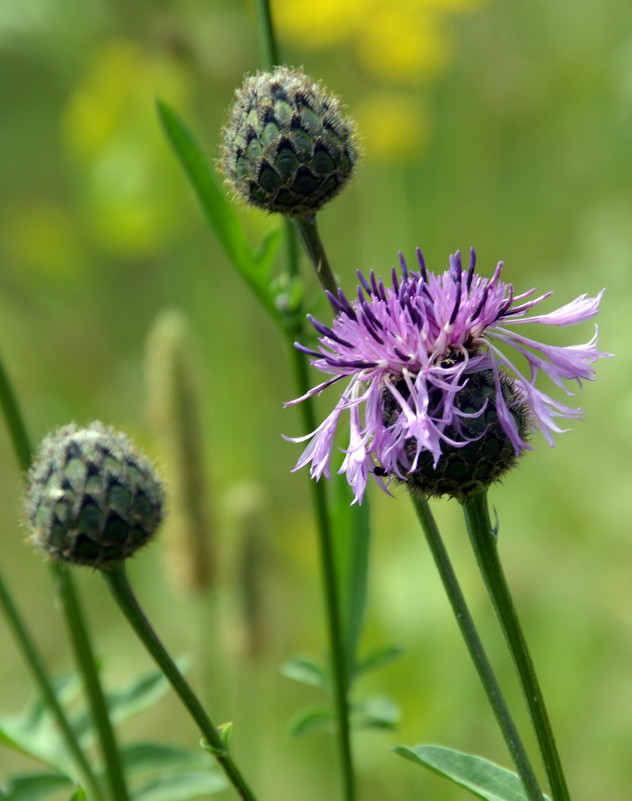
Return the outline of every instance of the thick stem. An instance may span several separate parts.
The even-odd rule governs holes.
[[[537,676],[502,567],[498,553],[496,533],[490,521],[486,491],[471,493],[462,504],[475,556],[509,648],[522,688],[535,730],[554,801],[571,801],[551,725]]]
[[[94,726],[97,733],[105,764],[112,797],[116,801],[130,801],[116,739],[109,715],[107,704],[97,671],[96,664],[86,626],[73,582],[68,567],[57,563],[52,563],[53,571],[68,628],[70,632],[75,658],[84,680]]]
[[[294,222],[299,238],[309,257],[323,290],[331,292],[336,297],[338,286],[332,271],[320,236],[317,227],[315,215],[308,219],[295,219]]]
[[[544,801],[543,795],[523,744],[503,697],[502,693],[475,626],[435,521],[426,499],[414,493],[410,493],[430,549],[463,637],[516,768],[529,801]]]
[[[145,616],[129,584],[123,563],[110,571],[101,572],[117,604],[141,641],[169,682],[198,726],[216,760],[243,801],[256,801],[256,797],[250,789],[232,759],[216,728],[188,683],[180,672]]]
[[[104,801],[104,796],[92,769],[58,700],[43,662],[1,576],[0,577],[0,601],[11,629],[44,700],[58,727],[71,759],[75,764],[79,780],[85,788],[91,801]]]

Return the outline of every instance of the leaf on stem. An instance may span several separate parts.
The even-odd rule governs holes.
[[[281,674],[288,678],[310,686],[325,688],[330,687],[330,681],[329,677],[323,668],[311,656],[300,655],[287,660],[281,667]]]
[[[185,172],[203,210],[206,220],[233,264],[261,302],[274,317],[279,317],[269,288],[270,268],[279,246],[280,238],[278,234],[267,239],[259,252],[255,252],[248,241],[237,214],[231,203],[225,195],[194,136],[176,112],[163,101],[157,101],[157,112],[166,137]]]
[[[481,757],[460,752],[439,745],[423,745],[412,748],[398,746],[392,749],[396,753],[445,777],[468,790],[474,795],[486,801],[528,801],[520,779],[516,774]]]
[[[20,775],[10,777],[0,785],[0,801],[36,801],[52,794],[73,784],[66,775],[51,772]]]

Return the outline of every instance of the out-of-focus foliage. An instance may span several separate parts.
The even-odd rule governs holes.
[[[316,800],[336,793],[331,740],[323,733],[288,742],[285,727],[298,709],[323,702],[318,690],[286,680],[277,667],[296,652],[322,653],[324,629],[306,476],[290,473],[299,449],[279,436],[301,434],[298,413],[281,405],[295,395],[284,344],[209,232],[157,123],[154,100],[162,98],[188,121],[212,162],[218,155],[219,131],[235,87],[260,64],[254,9],[247,0],[174,0],[164,3],[111,0],[3,0],[0,11],[0,350],[14,379],[34,440],[58,425],[98,418],[126,430],[161,461],[167,459],[146,414],[144,351],[148,332],[164,308],[180,308],[197,343],[206,469],[212,489],[216,583],[203,599],[182,594],[166,580],[160,541],[131,564],[138,590],[172,651],[193,653],[192,680],[209,699],[214,721],[234,720],[236,753],[263,798]],[[449,251],[474,245],[487,275],[500,257],[517,290],[554,290],[557,303],[607,287],[599,319],[602,347],[618,356],[598,366],[598,380],[581,391],[586,420],[559,437],[554,450],[534,436],[534,450],[491,496],[500,518],[501,546],[544,686],[575,801],[626,797],[632,778],[628,755],[632,746],[629,481],[632,446],[632,358],[624,346],[632,336],[632,148],[632,40],[628,0],[412,3],[308,3],[276,0],[283,54],[341,96],[360,127],[366,154],[356,180],[321,216],[321,233],[344,288],[353,294],[355,268],[389,271],[399,249],[410,255],[419,244],[433,269],[444,269]],[[375,531],[364,654],[384,642],[402,643],[403,657],[361,680],[361,696],[389,694],[403,711],[398,733],[359,732],[355,746],[365,801],[396,797],[456,801],[463,793],[387,752],[394,743],[440,742],[508,764],[404,493],[371,496]],[[56,673],[71,667],[47,572],[25,545],[16,514],[20,482],[4,427],[0,426],[1,567]],[[90,571],[80,577],[109,687],[148,668],[145,658]],[[520,698],[470,558],[459,509],[441,502],[436,511],[510,696],[518,707]],[[174,702],[167,700],[120,730],[124,743],[161,730],[177,746],[194,747],[197,735]],[[6,626],[0,618],[0,710],[16,715],[32,688]],[[247,480],[259,498],[256,533],[243,534],[232,489]],[[248,648],[245,553],[258,579],[257,648]],[[279,221],[253,210],[241,212],[255,248]],[[32,763],[0,750],[0,776],[32,768]],[[317,286],[307,273],[308,297],[317,299]]]

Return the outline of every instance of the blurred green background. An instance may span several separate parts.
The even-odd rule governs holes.
[[[192,655],[191,678],[209,703],[214,721],[235,721],[235,753],[262,799],[316,801],[337,796],[333,739],[324,733],[291,740],[285,728],[298,707],[322,700],[318,692],[281,677],[278,665],[295,652],[322,653],[325,639],[316,547],[310,520],[307,474],[290,474],[300,449],[280,437],[301,433],[298,412],[281,404],[295,395],[284,343],[231,268],[205,223],[157,123],[153,102],[162,97],[188,120],[212,161],[218,154],[219,131],[236,85],[261,62],[254,10],[247,0],[0,0],[0,350],[13,377],[34,441],[59,424],[101,419],[128,431],[169,471],[168,456],[148,404],[145,342],[159,314],[174,307],[186,315],[197,365],[215,577],[212,589],[197,594],[171,578],[173,525],[129,567],[139,594],[172,652]],[[632,557],[629,489],[632,445],[632,358],[621,344],[632,338],[632,33],[629,0],[501,0],[275,1],[283,55],[340,94],[360,126],[365,156],[353,184],[320,215],[321,233],[344,288],[353,291],[355,269],[388,271],[400,249],[409,257],[422,245],[431,270],[444,270],[449,252],[476,246],[481,273],[489,275],[500,258],[517,290],[555,291],[547,309],[607,286],[599,319],[602,348],[618,355],[596,366],[599,378],[576,399],[587,413],[551,450],[539,435],[521,465],[490,493],[499,516],[502,552],[538,667],[575,801],[627,798],[632,780]],[[403,658],[360,683],[357,694],[386,693],[403,709],[398,732],[361,732],[354,738],[362,799],[458,800],[468,795],[387,752],[388,745],[439,742],[509,763],[447,606],[405,493],[393,498],[371,491],[375,536],[365,645],[401,643]],[[54,671],[71,667],[68,645],[43,560],[26,546],[19,520],[20,478],[4,426],[0,426],[1,566]],[[85,569],[78,577],[109,687],[151,667],[148,659],[120,619],[98,577]],[[444,502],[435,506],[489,648],[524,725],[519,694],[472,560],[457,504]],[[195,748],[198,734],[171,698],[121,728],[120,739],[152,738]],[[31,682],[4,622],[0,618],[0,713],[18,713],[32,692]],[[242,216],[255,243],[279,225],[278,219],[246,210]],[[32,764],[0,749],[0,777]],[[565,345],[588,340],[592,328],[552,333]]]

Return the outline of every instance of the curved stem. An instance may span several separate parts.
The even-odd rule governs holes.
[[[427,500],[414,493],[410,493],[436,565],[463,637],[516,768],[529,801],[544,801],[543,795],[525,749],[503,697],[501,690],[485,652],[460,587]]]
[[[554,801],[571,801],[549,718],[535,670],[499,558],[496,535],[489,517],[486,491],[472,493],[462,504],[475,556],[513,659],[535,730]]]
[[[70,632],[75,658],[82,675],[90,705],[90,710],[99,741],[105,764],[112,797],[116,801],[130,801],[118,747],[109,714],[107,704],[97,671],[95,658],[87,632],[87,628],[68,566],[57,563],[52,563],[53,574],[55,578],[67,625]]]
[[[90,798],[96,801],[104,801],[104,796],[93,771],[58,700],[43,662],[1,576],[0,577],[0,603],[3,607],[6,618],[21,649],[26,662],[32,673],[40,692],[57,724],[68,751],[75,764],[80,781],[86,789]]]
[[[102,575],[119,607],[141,641],[153,658],[185,706],[206,740],[211,751],[240,797],[244,801],[257,801],[231,757],[217,729],[212,722],[188,683],[184,678],[146,618],[129,584],[124,566],[121,564],[109,571],[102,571]]]
[[[295,219],[293,220],[301,242],[307,253],[314,268],[319,281],[323,289],[330,292],[335,296],[337,295],[338,285],[332,271],[321,239],[317,227],[315,215],[308,219]]]

